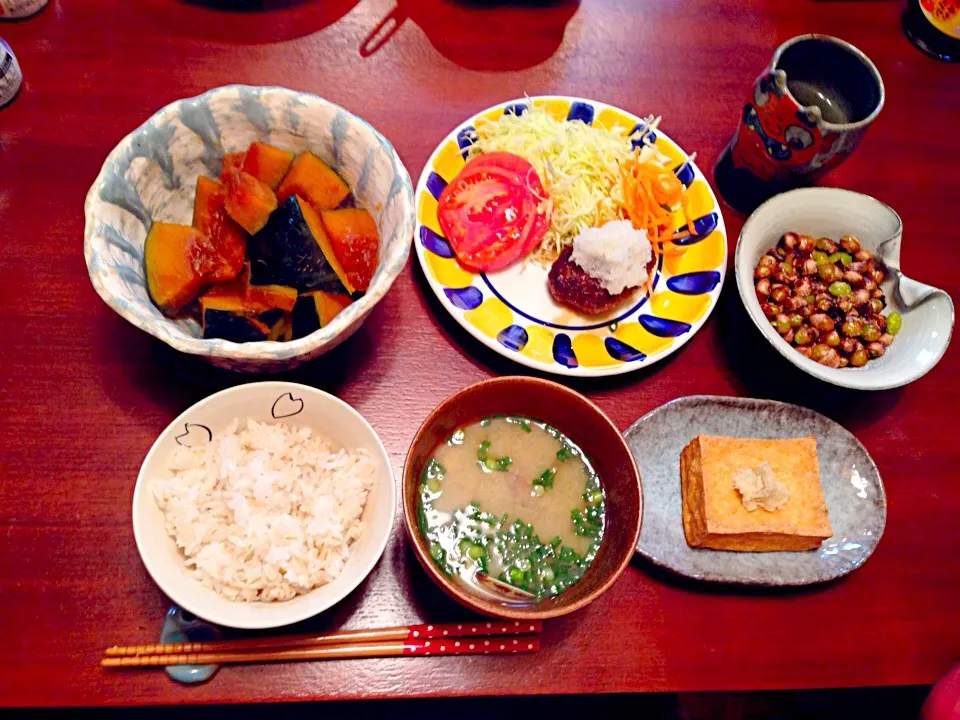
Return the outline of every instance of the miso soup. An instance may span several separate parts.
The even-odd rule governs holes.
[[[492,577],[525,593],[533,600],[552,597],[578,581],[592,561],[603,536],[605,506],[602,485],[588,458],[568,437],[541,421],[519,416],[494,416],[457,429],[434,453],[422,471],[417,515],[420,529],[428,541],[431,556],[441,569],[476,587]]]

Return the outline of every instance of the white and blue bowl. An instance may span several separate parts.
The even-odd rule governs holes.
[[[84,254],[91,282],[102,299],[125,319],[179,351],[203,357],[218,367],[250,372],[275,372],[288,369],[330,350],[355,332],[404,267],[410,250],[415,218],[411,179],[391,144],[368,123],[321,97],[284,88],[229,85],[167,105],[119,143],[108,156],[85,201]],[[220,339],[203,339],[200,326],[193,318],[168,318],[152,303],[146,288],[143,251],[145,237],[153,220],[190,224],[197,175],[218,176],[224,154],[243,150],[256,139],[293,151],[311,150],[338,172],[350,186],[359,203],[374,215],[380,235],[380,263],[365,295],[342,311],[330,324],[308,336],[294,341],[236,343]]]

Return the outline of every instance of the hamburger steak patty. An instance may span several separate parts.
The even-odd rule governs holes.
[[[601,284],[600,280],[590,275],[571,260],[572,247],[566,247],[551,266],[548,276],[548,286],[551,294],[557,302],[571,307],[584,315],[597,316],[607,314],[635,293],[636,288],[628,288],[616,295],[609,293]]]

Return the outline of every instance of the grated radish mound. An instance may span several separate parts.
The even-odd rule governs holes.
[[[647,267],[652,257],[652,247],[645,230],[635,229],[629,220],[615,220],[595,228],[586,228],[574,239],[571,259],[589,275],[599,280],[604,289],[612,295],[617,295],[627,289],[641,286],[648,281]]]
[[[223,432],[216,435],[211,442],[199,447],[177,447],[169,462],[171,477],[154,481],[154,497],[164,514],[166,530],[185,556],[185,568],[204,585],[232,601],[287,601],[336,579],[350,555],[352,544],[363,534],[361,516],[374,484],[376,470],[372,457],[364,450],[333,450],[329,442],[308,429],[248,420],[242,430],[237,419]]]

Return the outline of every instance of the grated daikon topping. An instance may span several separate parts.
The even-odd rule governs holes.
[[[597,227],[584,228],[574,239],[571,260],[591,276],[599,280],[604,288],[612,295],[616,295],[629,288],[637,288],[648,281],[647,267],[652,257],[652,247],[645,230],[635,229],[629,220],[614,220]]]

